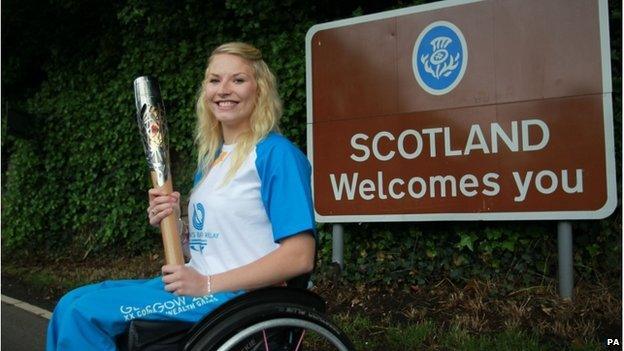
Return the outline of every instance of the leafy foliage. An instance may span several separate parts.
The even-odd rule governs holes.
[[[406,284],[423,285],[431,281],[436,281],[448,276],[457,282],[475,277],[501,280],[504,287],[512,288],[516,283],[527,284],[546,279],[552,274],[556,260],[556,242],[550,238],[556,238],[556,226],[552,223],[528,223],[522,226],[517,223],[497,222],[486,224],[469,222],[471,223],[387,224],[362,224],[355,226],[348,226],[349,230],[345,245],[346,279],[356,281],[375,281],[383,285]],[[331,236],[322,229],[321,234],[323,253],[323,265],[330,265]]]
[[[3,2],[2,99],[5,107],[22,109],[34,117],[32,138],[22,139],[3,133],[3,246],[8,254],[36,255],[51,259],[74,254],[78,257],[107,250],[128,254],[160,249],[159,237],[147,224],[145,212],[148,175],[134,119],[132,81],[137,76],[148,74],[159,77],[169,120],[173,176],[176,187],[185,195],[190,189],[195,162],[193,140],[194,104],[208,53],[220,43],[235,40],[252,42],[259,47],[277,76],[285,108],[281,131],[298,145],[305,148],[305,34],[312,24],[417,4],[424,1],[302,1],[240,0],[210,1],[128,0],[84,2],[72,0],[56,0],[44,2],[8,0]],[[556,229],[551,222],[490,223],[346,224],[346,278],[354,280],[372,280],[385,283],[421,284],[428,280],[447,275],[456,280],[475,275],[502,277],[511,282],[518,279],[535,281],[554,274]],[[601,265],[619,268],[621,217],[617,214],[602,221],[575,223],[578,269],[588,277]],[[613,47],[614,104],[618,163],[621,151],[621,94],[620,49]],[[616,47],[620,41],[621,6],[611,2],[611,37]],[[320,226],[322,267],[330,265],[330,225]]]

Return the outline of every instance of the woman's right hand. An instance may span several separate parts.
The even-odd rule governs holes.
[[[150,226],[159,227],[161,220],[175,211],[179,217],[180,211],[180,204],[179,206],[180,193],[175,191],[170,194],[166,194],[162,189],[153,188],[148,191],[149,197],[149,206],[147,209]]]

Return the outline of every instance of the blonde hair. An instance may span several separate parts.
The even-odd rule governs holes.
[[[249,44],[238,42],[231,42],[219,46],[213,51],[208,59],[207,65],[201,87],[198,96],[196,105],[197,123],[195,137],[195,141],[198,147],[198,167],[205,177],[217,156],[217,152],[223,145],[222,127],[206,103],[205,88],[209,81],[210,66],[215,56],[221,54],[229,54],[238,56],[247,61],[253,71],[257,86],[255,106],[250,117],[250,129],[238,136],[232,156],[231,166],[222,184],[227,184],[233,177],[255,145],[272,131],[280,132],[278,126],[282,111],[282,106],[277,89],[277,85],[275,77],[263,60],[260,50]]]

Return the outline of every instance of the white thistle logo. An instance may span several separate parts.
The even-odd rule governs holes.
[[[433,95],[443,95],[453,90],[460,82],[466,70],[468,59],[468,54],[466,41],[460,29],[452,23],[445,21],[437,21],[426,26],[418,36],[414,46],[412,57],[412,66],[416,80],[423,90]]]
[[[441,76],[448,77],[458,66],[460,55],[458,51],[454,57],[446,49],[453,39],[446,37],[437,37],[430,42],[433,51],[430,56],[429,54],[422,55],[420,59],[424,66],[425,71],[429,73],[438,80]],[[431,65],[435,66],[434,70]]]

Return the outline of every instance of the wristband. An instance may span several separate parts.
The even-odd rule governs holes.
[[[211,284],[211,275],[207,275],[206,285],[207,287],[207,291],[206,295],[212,295]]]

